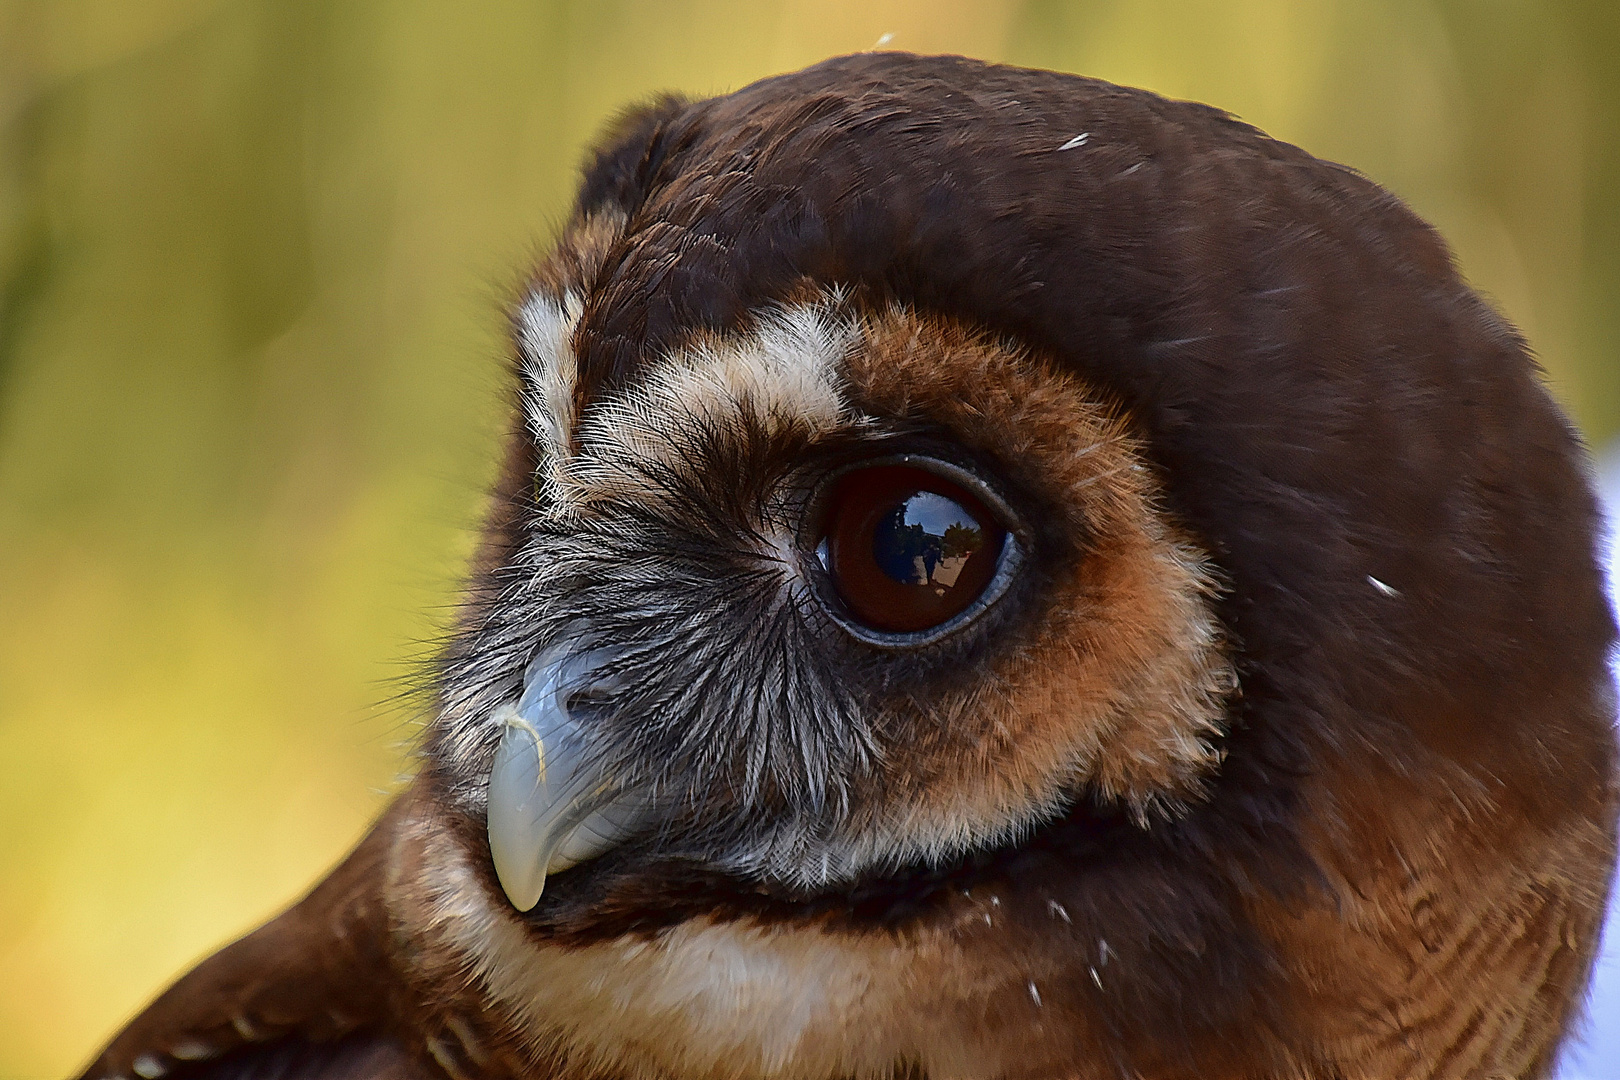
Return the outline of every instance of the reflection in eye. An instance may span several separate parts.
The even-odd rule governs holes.
[[[991,582],[1005,538],[1005,530],[979,501],[959,485],[927,471],[907,466],[880,466],[847,473],[834,489],[817,554],[832,578],[839,595],[860,621],[879,631],[912,632],[938,626],[968,608]]]
[[[918,491],[899,503],[875,527],[873,541],[874,560],[883,572],[898,583],[912,585],[933,585],[939,595],[955,584],[970,555],[984,545],[983,528],[962,506],[945,496],[929,491]]]

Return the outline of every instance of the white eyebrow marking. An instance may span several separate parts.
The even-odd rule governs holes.
[[[748,422],[761,422],[768,431],[800,430],[810,437],[828,432],[849,421],[841,371],[845,356],[858,339],[854,324],[826,302],[770,309],[758,315],[755,328],[747,333],[702,341],[651,364],[643,380],[623,392],[591,405],[578,420],[578,453],[569,466],[570,497],[589,498],[592,492],[611,491],[623,494],[640,489],[648,465],[684,467],[697,441],[728,428],[744,432]]]
[[[535,291],[526,296],[518,311],[516,340],[526,380],[523,406],[530,433],[541,453],[540,479],[554,496],[560,493],[570,445],[577,419],[575,401],[578,367],[571,343],[572,334],[584,307],[581,298],[571,292],[558,297]]]

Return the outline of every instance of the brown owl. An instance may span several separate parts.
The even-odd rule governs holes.
[[[942,57],[864,53],[697,102],[669,98],[626,115],[587,165],[571,224],[511,306],[514,419],[504,468],[414,781],[348,859],[293,909],[199,965],[132,1022],[84,1076],[184,1080],[794,1080],[1544,1077],[1579,1011],[1613,863],[1616,803],[1608,649],[1615,634],[1594,555],[1596,513],[1579,444],[1512,328],[1461,281],[1436,233],[1377,185],[1207,108],[1077,77]]]

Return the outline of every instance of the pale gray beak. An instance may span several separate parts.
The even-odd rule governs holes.
[[[585,732],[570,711],[570,698],[607,685],[597,674],[609,656],[601,651],[572,652],[557,647],[536,658],[528,668],[518,704],[502,706],[491,719],[502,728],[489,781],[487,819],[490,850],[499,882],[516,910],[529,912],[541,898],[547,876],[597,856],[639,829],[651,816],[648,799],[617,782],[588,750]]]

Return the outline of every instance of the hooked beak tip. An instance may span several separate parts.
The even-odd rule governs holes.
[[[595,857],[641,828],[651,814],[645,799],[621,787],[587,748],[588,736],[568,706],[572,691],[590,678],[592,654],[538,657],[526,674],[524,692],[517,705],[502,705],[490,719],[501,730],[488,782],[487,827],[490,853],[500,887],[516,910],[527,913],[539,903],[548,875]]]

